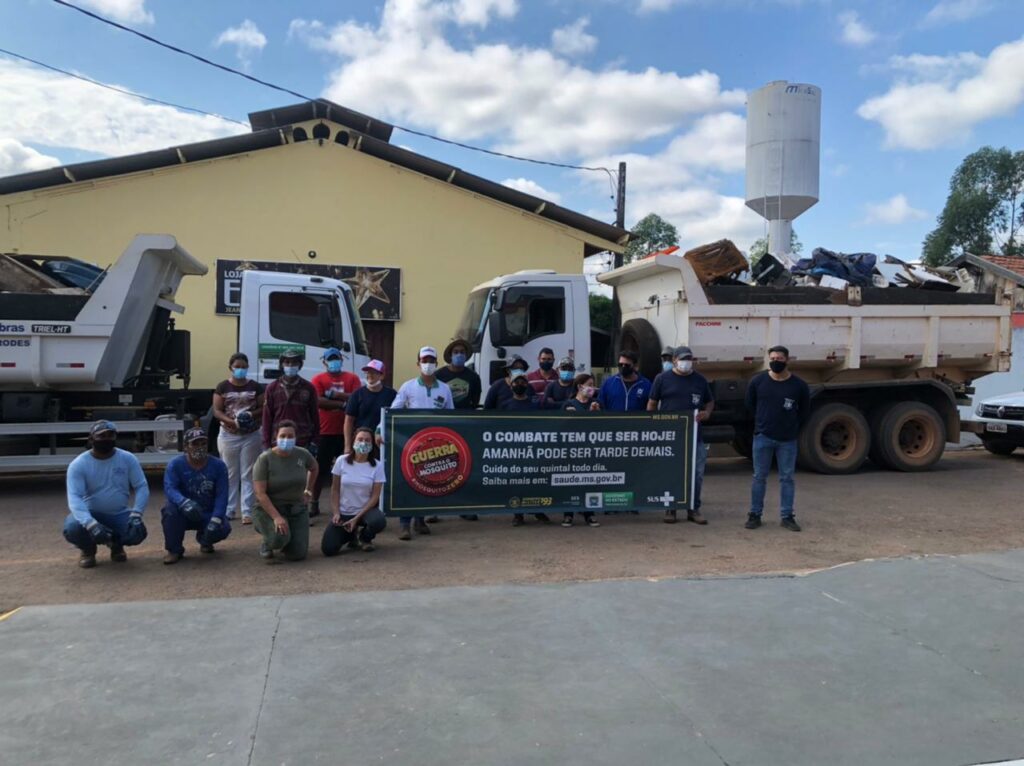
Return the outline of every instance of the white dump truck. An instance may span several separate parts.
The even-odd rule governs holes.
[[[88,420],[105,417],[115,420],[124,433],[148,434],[176,430],[210,411],[213,390],[189,388],[191,333],[176,328],[173,315],[187,309],[174,301],[181,281],[187,277],[202,277],[209,270],[168,235],[138,235],[107,271],[73,259],[19,254],[0,255],[0,414],[0,470],[29,469],[67,463],[59,448],[66,444],[80,444]],[[368,360],[368,350],[350,287],[341,281],[314,276],[252,271],[243,274],[237,334],[239,350],[249,355],[252,379],[264,384],[279,376],[278,357],[284,349],[299,347],[310,361],[318,359],[327,346],[342,349],[345,369],[358,372]],[[139,450],[152,445],[148,435],[134,440]],[[306,364],[302,373],[311,376],[321,369],[318,364]],[[155,464],[167,459],[154,453],[148,463]],[[38,456],[41,445],[50,455]]]
[[[744,406],[746,382],[766,367],[768,348],[782,344],[790,349],[791,368],[811,385],[813,409],[800,437],[800,461],[806,468],[827,474],[856,471],[868,457],[879,466],[902,471],[927,470],[942,456],[947,440],[957,440],[960,427],[957,405],[969,403],[972,379],[1010,368],[1010,309],[1006,296],[900,288],[761,287],[744,284],[702,284],[689,260],[675,255],[656,255],[598,276],[599,281],[617,288],[622,314],[620,346],[638,353],[640,372],[650,378],[660,372],[662,348],[687,344],[697,356],[699,369],[711,382],[717,406],[704,434],[707,441],[730,442],[742,454],[750,456],[753,419]],[[580,370],[593,361],[588,356],[591,340],[585,276],[545,272],[522,272],[494,279],[473,289],[456,334],[473,343],[473,365],[490,381],[502,375],[506,358],[519,353],[533,365],[541,347],[551,347],[557,357],[572,356]]]

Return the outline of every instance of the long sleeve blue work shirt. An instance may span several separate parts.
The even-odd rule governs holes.
[[[210,456],[202,469],[195,469],[183,455],[178,455],[170,461],[165,471],[164,480],[165,495],[172,504],[178,506],[187,498],[199,503],[204,515],[212,515],[222,519],[226,516],[229,485],[226,464],[218,458]]]
[[[116,448],[114,453],[107,459],[96,458],[90,451],[82,453],[70,465],[67,472],[67,499],[70,512],[79,523],[86,527],[94,519],[93,512],[109,514],[144,512],[149,496],[148,484],[138,459],[130,453]],[[129,495],[134,492],[134,503],[129,506]]]

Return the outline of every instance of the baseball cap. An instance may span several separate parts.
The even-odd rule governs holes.
[[[89,434],[92,438],[102,433],[111,432],[115,434],[117,433],[117,427],[112,421],[106,420],[98,420],[91,426]]]
[[[280,355],[279,359],[304,359],[304,350],[295,347],[291,347],[283,351]]]
[[[204,429],[197,427],[186,431],[183,438],[184,443],[188,444],[198,440],[208,440],[208,435]]]
[[[575,370],[575,363],[573,359],[569,357],[564,357],[559,360],[558,365],[559,368],[565,367],[569,367]]]
[[[505,369],[509,369],[518,364],[525,370],[529,368],[529,364],[524,358],[517,354],[513,354],[509,359],[505,366]]]
[[[425,346],[420,348],[418,358],[422,359],[424,357],[432,357],[436,359],[438,356],[437,350],[431,346]]]
[[[674,350],[673,354],[673,358],[677,359],[684,358],[688,356],[693,358],[693,353],[691,349],[687,346],[679,346]]]
[[[675,353],[674,347],[670,346],[666,346],[661,353],[661,356],[667,356],[672,357]]]
[[[335,357],[342,358],[342,353],[339,348],[333,347],[326,349],[321,358],[324,360],[330,359]]]
[[[371,359],[365,366],[361,368],[364,371],[372,370],[385,375],[385,366],[383,362],[376,359]]]

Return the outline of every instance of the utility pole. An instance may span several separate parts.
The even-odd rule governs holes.
[[[620,334],[621,310],[617,287],[613,287],[612,308],[612,317],[613,323],[607,363],[608,368],[613,368],[617,357]],[[625,228],[626,165],[625,161],[618,164],[618,179],[616,197],[616,216],[615,225],[621,228]],[[615,251],[613,260],[614,268],[620,268],[623,264],[623,254]]]

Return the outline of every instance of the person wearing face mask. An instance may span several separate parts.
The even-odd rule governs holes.
[[[361,385],[359,377],[342,369],[342,351],[337,348],[329,348],[324,353],[322,359],[325,371],[314,376],[311,382],[318,395],[319,421],[319,433],[316,452],[321,480],[314,489],[314,494],[310,509],[310,516],[314,517],[320,514],[319,500],[322,490],[337,457],[345,452],[345,412],[348,399]]]
[[[447,347],[444,351],[443,356],[447,364],[436,371],[436,378],[446,383],[451,390],[455,409],[476,409],[479,405],[482,389],[480,376],[473,370],[466,367],[469,351],[469,345],[465,340],[455,339]]]
[[[229,377],[216,386],[213,397],[213,412],[220,425],[217,441],[218,453],[227,466],[229,491],[227,519],[235,519],[240,506],[243,525],[251,524],[251,515],[254,499],[251,476],[252,466],[262,449],[262,440],[259,428],[262,416],[263,398],[263,387],[249,378],[249,358],[243,353],[234,353],[229,360]]]
[[[528,369],[528,363],[520,355],[512,355],[506,363],[504,378],[497,380],[491,385],[485,397],[483,410],[500,409],[502,404],[514,396],[510,385],[512,372],[518,370],[525,374]]]
[[[532,387],[535,394],[543,397],[549,384],[558,382],[558,374],[555,368],[555,360],[554,351],[550,348],[545,347],[540,350],[538,357],[538,368],[528,374],[527,379]]]
[[[262,537],[259,555],[267,563],[274,563],[278,552],[288,561],[304,560],[308,552],[309,530],[308,503],[312,497],[312,491],[318,480],[318,464],[312,453],[297,445],[296,423],[284,419],[276,425],[273,431],[275,445],[260,455],[253,468],[253,479],[257,502],[253,512],[254,527]]]
[[[525,371],[516,367],[509,370],[509,385],[512,392],[512,397],[504,401],[497,409],[504,411],[535,411],[542,408],[542,401],[534,392],[532,387],[528,381]],[[521,526],[525,524],[525,515],[517,512],[513,517],[513,526]],[[534,513],[534,517],[543,524],[552,524],[550,519],[545,513]]]
[[[799,431],[810,412],[810,393],[808,384],[788,370],[789,352],[785,346],[775,346],[768,350],[769,370],[755,376],[748,384],[746,395],[746,409],[754,415],[755,421],[752,456],[754,469],[750,509],[745,527],[752,530],[761,526],[767,479],[774,458],[777,463],[779,473],[781,526],[797,533],[802,530],[794,517],[795,483],[794,478]]]
[[[673,351],[673,366],[671,370],[659,374],[654,380],[647,406],[648,411],[658,411],[697,412],[696,419],[699,424],[708,420],[714,408],[714,400],[708,381],[699,373],[694,370],[694,354],[688,346],[681,346]],[[703,442],[701,428],[698,424],[695,455],[694,510],[687,512],[687,521],[702,525],[708,523],[701,513],[701,492],[707,457],[707,447]],[[676,510],[670,509],[665,512],[664,522],[677,523]]]
[[[543,393],[543,404],[545,408],[554,409],[560,409],[562,404],[574,397],[576,393],[575,379],[576,375],[576,369],[575,362],[570,357],[564,357],[558,363],[558,379],[548,383]]]
[[[230,524],[226,517],[229,497],[229,475],[224,461],[208,455],[208,436],[202,428],[192,428],[184,435],[185,453],[172,459],[165,469],[164,490],[167,502],[160,513],[165,544],[164,565],[174,565],[185,555],[183,540],[187,530],[196,530],[196,539],[203,554],[212,554],[216,543],[226,538],[230,532]]]
[[[329,557],[339,554],[345,546],[368,552],[374,550],[372,539],[386,527],[386,518],[378,506],[382,489],[386,479],[383,465],[377,453],[373,430],[367,427],[360,427],[355,433],[353,450],[340,457],[333,467],[331,498],[333,517],[324,532],[321,545],[323,555]]]
[[[578,412],[600,411],[600,406],[595,398],[597,393],[594,377],[588,373],[582,373],[574,379],[575,395],[563,404],[562,409]]]
[[[425,346],[420,349],[417,358],[420,374],[416,377],[402,384],[392,405],[392,409],[417,409],[448,410],[455,409],[451,391],[447,384],[437,379],[437,352],[434,347]],[[423,517],[411,517],[399,517],[399,540],[408,541],[412,539],[412,528],[419,534],[430,534],[431,531]]]
[[[361,369],[366,377],[365,385],[355,391],[349,398],[345,412],[345,453],[349,454],[352,450],[353,439],[356,429],[366,427],[375,431],[380,422],[382,409],[390,407],[397,395],[396,390],[384,384],[385,366],[382,361],[374,359]]]
[[[636,368],[638,356],[632,351],[625,350],[620,353],[618,360],[619,373],[606,378],[600,388],[597,399],[603,411],[612,412],[635,411],[645,411],[651,387],[650,381],[638,373]]]
[[[96,553],[99,545],[109,545],[111,561],[121,563],[127,560],[125,546],[139,545],[147,536],[142,517],[149,495],[148,483],[137,458],[132,454],[116,447],[117,428],[111,421],[101,420],[93,424],[89,433],[90,449],[74,459],[68,468],[66,480],[69,513],[63,525],[63,537],[80,550],[79,566],[84,568],[96,567]],[[133,504],[129,505],[130,494],[134,494]]]
[[[271,448],[276,440],[274,429],[277,423],[287,419],[295,423],[297,445],[315,453],[320,425],[319,394],[312,384],[300,376],[305,354],[301,349],[292,348],[285,351],[279,358],[281,375],[266,387],[262,419],[262,439],[265,450]]]
[[[661,355],[662,371],[665,372],[670,371],[674,368],[673,358],[675,350],[672,346],[665,346]]]

